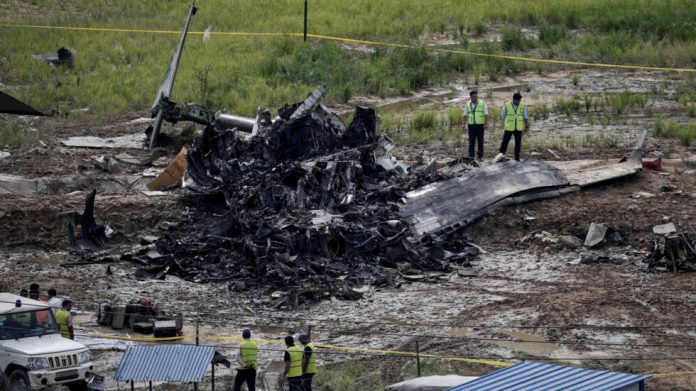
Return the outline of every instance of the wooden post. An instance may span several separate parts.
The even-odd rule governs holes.
[[[212,374],[212,382],[211,391],[215,391],[215,366],[212,362],[211,364]]]
[[[152,391],[153,390],[152,385],[152,381],[149,381],[149,391]]]
[[[130,381],[131,385],[131,391],[134,391],[134,381],[132,380]]]
[[[199,325],[200,321],[198,318],[196,321],[196,338],[195,336],[196,346],[200,345],[199,344]]]
[[[419,352],[419,343],[417,339],[416,342],[416,352],[417,370],[417,377],[421,377],[421,370]]]

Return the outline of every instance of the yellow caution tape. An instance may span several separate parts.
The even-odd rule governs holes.
[[[413,357],[428,358],[446,361],[452,361],[473,363],[501,367],[508,367],[514,365],[513,363],[492,360],[478,359],[474,359],[459,357],[452,357],[412,352],[388,350],[358,348],[328,345],[317,345],[316,348],[330,350],[359,352],[377,354],[383,354],[408,357]],[[133,337],[126,337],[97,334],[78,334],[78,336],[111,339],[116,339],[128,341],[150,342],[163,341],[175,341],[187,338],[193,338],[197,335],[192,335],[161,338]],[[672,377],[681,376],[696,375],[696,371],[644,374],[644,376],[650,376],[654,378]],[[214,340],[237,341],[242,341],[244,338],[238,337],[199,335],[198,337],[202,339]],[[258,339],[252,339],[255,343],[281,344],[282,342],[278,340]]]
[[[462,50],[427,47],[425,49],[430,51],[446,53],[463,54],[473,56],[495,58],[517,61],[563,65],[643,70],[682,72],[696,72],[696,69],[690,68],[659,67],[649,66],[616,64],[600,63],[545,59],[466,51]],[[34,25],[26,24],[10,24],[0,23],[0,27],[19,28],[49,29],[102,32],[169,34],[180,34],[180,31],[168,30],[136,29],[108,28],[63,26]],[[307,37],[317,39],[360,44],[400,48],[420,48],[417,46],[383,42],[314,34],[307,34]],[[303,33],[263,32],[232,32],[212,31],[207,33],[213,35],[240,36],[269,36],[302,37]],[[202,35],[206,33],[202,31],[191,31],[187,34]]]
[[[684,372],[680,372],[664,373],[646,374],[643,376],[651,376],[654,378],[670,377],[677,376],[696,375],[696,371],[686,371]]]

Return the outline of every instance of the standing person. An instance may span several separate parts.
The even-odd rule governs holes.
[[[49,300],[48,301],[48,305],[51,306],[54,315],[61,309],[62,305],[62,299],[61,299],[57,297],[57,292],[55,288],[51,288],[47,291]]]
[[[242,384],[246,383],[247,385],[248,391],[255,391],[255,385],[257,366],[257,344],[250,340],[251,334],[249,329],[244,329],[242,332],[243,341],[241,343],[236,357],[236,361],[239,365],[234,383],[234,391],[240,391]]]
[[[33,299],[34,300],[40,300],[39,290],[40,288],[39,284],[35,283],[32,283],[29,288],[29,298]]]
[[[500,153],[496,157],[496,161],[500,160],[506,152],[507,148],[512,136],[514,135],[515,141],[514,155],[516,161],[520,161],[520,155],[522,139],[522,134],[527,132],[529,128],[529,124],[528,115],[524,103],[521,103],[522,95],[518,92],[514,92],[512,102],[506,102],[501,111],[501,118],[504,122],[504,134],[500,149]]]
[[[304,352],[302,362],[303,384],[303,391],[312,391],[312,384],[313,378],[316,373],[316,349],[313,343],[310,341],[309,334],[302,333],[299,337],[300,342],[304,347]]]
[[[303,379],[302,376],[302,368],[303,352],[301,348],[295,345],[294,340],[292,336],[286,336],[285,341],[287,348],[284,354],[285,368],[282,376],[279,380],[287,379],[289,391],[303,391],[302,384]]]
[[[478,142],[478,147],[476,156],[478,160],[482,160],[484,152],[484,131],[488,126],[490,119],[486,103],[478,98],[477,90],[470,91],[470,99],[466,104],[464,108],[464,120],[467,125],[469,141],[468,156],[470,160],[474,160],[474,155],[476,148]]]
[[[60,311],[59,310],[55,316],[56,320],[60,328],[60,332],[63,337],[74,340],[74,336],[73,321],[71,312],[72,308],[72,300],[64,300],[62,303],[62,307]]]

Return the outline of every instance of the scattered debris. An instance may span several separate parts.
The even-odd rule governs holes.
[[[607,245],[619,245],[623,243],[623,239],[620,233],[602,223],[600,224],[592,222],[590,226],[583,245],[588,248],[595,248]]]
[[[632,197],[635,198],[652,198],[656,196],[654,193],[644,192],[645,191],[641,191],[633,193]]]
[[[583,246],[583,241],[579,238],[575,236],[571,235],[563,235],[559,236],[559,241],[566,247],[570,249],[574,249],[579,248]]]
[[[70,248],[78,253],[82,253],[86,250],[90,250],[103,247],[108,239],[113,236],[114,232],[107,221],[104,225],[97,225],[94,215],[94,208],[96,193],[95,189],[86,197],[84,213],[81,215],[75,212],[73,221],[67,225]],[[75,234],[75,227],[81,226],[81,237],[78,239]]]
[[[49,63],[53,66],[66,66],[72,68],[74,64],[74,55],[67,48],[61,47],[57,52],[53,53],[38,54],[32,55],[32,58],[39,61],[44,61]]]
[[[185,145],[167,167],[153,181],[148,184],[148,189],[152,191],[158,191],[164,188],[174,186],[180,186],[184,184],[183,179],[187,164],[185,157],[189,150],[189,146]]]
[[[653,226],[652,230],[654,234],[663,235],[678,232],[674,223],[670,222],[665,224]]]
[[[659,158],[651,160],[643,159],[642,162],[642,166],[643,168],[652,170],[656,171],[660,171],[662,168],[662,157],[657,157]]]
[[[145,148],[146,135],[138,133],[140,134],[133,134],[111,138],[104,138],[92,136],[85,136],[71,137],[60,141],[62,145],[69,147],[92,148],[124,148],[141,149]]]
[[[281,107],[278,120],[259,123],[257,134],[247,136],[233,129],[220,129],[219,123],[211,124],[196,138],[187,154],[186,196],[198,207],[191,212],[198,218],[162,226],[168,232],[152,244],[138,244],[116,256],[118,260],[136,263],[139,267],[135,274],[137,279],[164,279],[169,273],[194,282],[230,282],[229,289],[266,295],[269,304],[276,308],[294,307],[304,302],[331,298],[357,299],[363,296],[366,287],[396,286],[403,279],[431,278],[429,272],[451,272],[453,264],[463,269],[480,252],[461,234],[444,235],[424,245],[406,240],[411,229],[399,216],[399,203],[406,192],[420,187],[439,177],[427,172],[404,174],[401,169],[388,170],[374,161],[381,157],[388,158],[389,140],[378,132],[376,115],[372,109],[357,108],[350,125],[346,127],[340,119],[320,102],[321,90],[317,89],[305,102]],[[94,263],[114,258],[113,253],[88,258]],[[214,224],[207,209],[225,217]]]
[[[665,233],[662,243],[653,240],[648,258],[643,261],[636,262],[635,265],[645,270],[666,271],[671,271],[675,273],[678,271],[696,271],[696,241],[687,234],[677,232],[676,227],[673,232]]]
[[[110,303],[100,307],[97,316],[97,320],[98,324],[111,327],[114,329],[130,329],[141,334],[153,334],[157,337],[174,337],[180,334],[183,327],[183,318],[182,314],[169,315],[160,309],[149,300],[144,298],[132,301],[126,304]]]

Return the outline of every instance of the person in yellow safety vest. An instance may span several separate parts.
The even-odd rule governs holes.
[[[468,156],[471,161],[473,161],[477,143],[478,145],[476,156],[478,160],[483,160],[484,150],[484,131],[488,126],[490,119],[486,103],[482,100],[478,99],[477,89],[470,92],[470,99],[466,104],[464,108],[464,122],[467,126],[469,139]]]
[[[292,336],[285,337],[285,341],[287,348],[284,354],[285,370],[284,368],[283,376],[278,380],[282,381],[287,378],[289,391],[303,391],[302,384],[303,379],[302,374],[302,367],[303,351],[300,347],[295,345],[294,340]]]
[[[63,337],[74,340],[73,319],[70,311],[72,310],[72,300],[63,300],[61,311],[60,309],[55,316],[57,322],[60,328],[60,332]]]
[[[303,380],[303,391],[312,391],[312,384],[313,378],[316,373],[316,349],[313,343],[311,342],[308,334],[303,333],[299,337],[300,342],[304,347],[304,351],[302,364]]]
[[[251,334],[250,329],[244,329],[242,332],[243,341],[241,343],[236,357],[236,361],[239,365],[235,378],[233,391],[241,391],[242,384],[246,383],[247,385],[248,391],[255,391],[255,385],[257,366],[257,344],[250,340]]]
[[[514,92],[512,102],[506,102],[501,111],[501,117],[504,122],[504,134],[500,149],[500,154],[496,157],[496,161],[503,157],[506,152],[510,140],[514,135],[515,141],[514,157],[516,161],[520,161],[520,155],[522,139],[522,134],[529,130],[529,124],[528,115],[524,103],[521,103],[522,95],[518,92]]]

